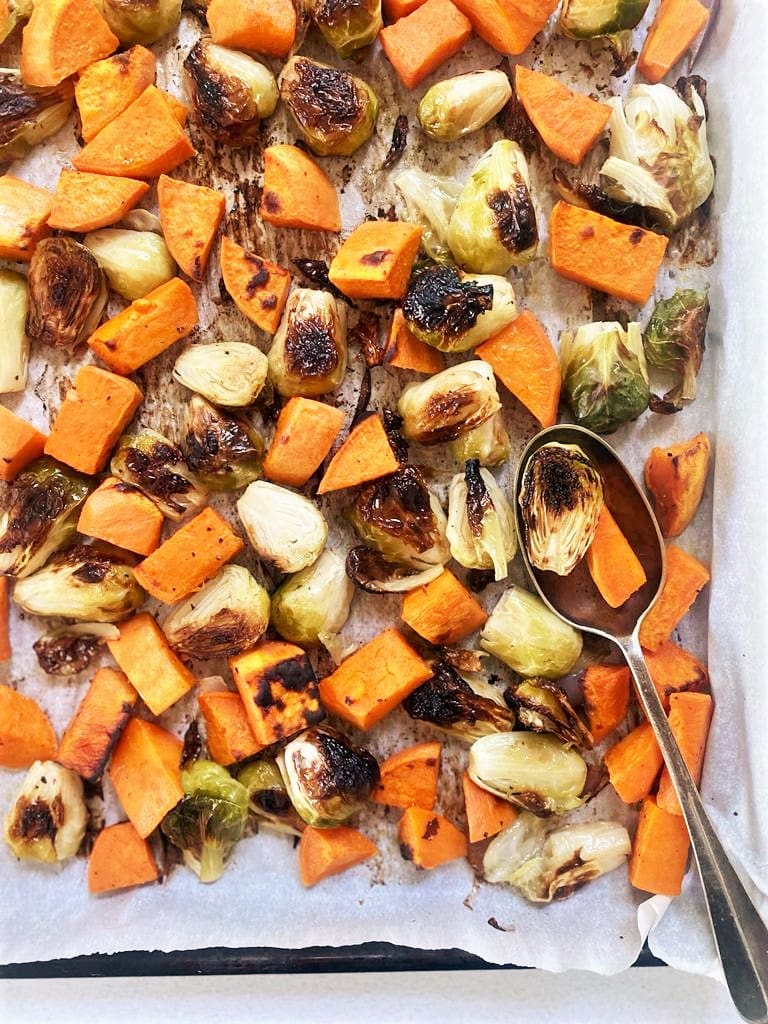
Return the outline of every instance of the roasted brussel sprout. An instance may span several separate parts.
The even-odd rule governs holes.
[[[459,265],[472,272],[504,275],[514,266],[520,266],[530,261],[536,254],[538,239],[536,217],[530,192],[530,180],[525,156],[517,143],[509,140],[498,140],[478,161],[460,195],[450,220],[448,234],[448,245]]]
[[[17,477],[9,493],[7,509],[0,511],[0,572],[21,578],[30,574],[43,565],[51,554],[69,542],[75,532],[79,508],[94,486],[90,479],[48,457],[43,457],[32,462]]]
[[[526,899],[540,903],[567,898],[582,886],[622,865],[631,851],[631,843],[626,829],[617,822],[597,821],[564,825],[553,829],[548,822],[524,811],[491,842],[484,855],[483,874],[488,882],[510,884]]]
[[[86,669],[108,640],[115,640],[119,638],[119,630],[112,624],[92,622],[87,622],[64,626],[50,631],[39,637],[32,646],[40,667],[46,674],[64,676],[76,674]]]
[[[313,564],[322,553],[328,534],[328,526],[323,516],[313,503],[303,496],[286,488],[261,480],[249,485],[237,503],[237,511],[252,546],[258,556],[270,562],[282,572],[297,572]]]
[[[156,431],[146,428],[133,435],[123,435],[110,463],[111,472],[124,481],[137,487],[153,500],[168,518],[178,520],[188,513],[198,511],[206,502],[206,493],[188,467],[180,448]]]
[[[480,129],[501,111],[512,95],[511,84],[506,74],[499,69],[475,71],[439,82],[428,89],[418,106],[418,118],[424,132],[433,139],[440,142],[452,142]]]
[[[270,601],[268,593],[243,566],[227,564],[207,584],[184,602],[174,608],[165,620],[162,627],[170,645],[182,655],[199,659],[229,656],[254,646],[261,638],[269,625]]]
[[[421,571],[436,566],[442,566],[451,557],[445,534],[446,518],[438,499],[427,487],[421,472],[413,466],[407,465],[389,476],[362,486],[349,511],[350,519],[361,538],[376,549],[387,562]]]
[[[443,566],[438,564],[419,570],[406,565],[390,562],[379,550],[360,545],[349,550],[346,560],[346,573],[360,589],[370,593],[402,593],[427,584],[442,574]]]
[[[378,113],[378,101],[374,92],[363,80],[347,72],[315,61],[303,56],[294,56],[285,65],[279,79],[280,96],[288,107],[310,149],[319,156],[347,156],[355,152],[372,134]]]
[[[26,279],[20,274],[7,270],[0,270],[0,394],[23,391],[27,381],[29,342],[26,332],[26,320],[28,308],[28,295]]]
[[[71,81],[66,80],[54,88],[42,89],[30,89],[25,86],[19,72],[12,70],[1,70],[0,75],[0,164],[23,158],[36,144],[59,130],[69,117],[73,104],[73,90]],[[0,11],[0,43],[3,39],[3,15]],[[12,0],[9,12],[19,7]]]
[[[52,761],[35,761],[29,769],[21,789],[5,820],[5,839],[16,858],[51,864],[63,861],[76,855],[84,836],[87,822],[87,812],[83,796],[83,783],[78,775]]]
[[[186,422],[186,432],[183,445],[187,464],[204,486],[213,491],[232,491],[244,487],[261,475],[261,464],[264,447],[262,437],[243,417],[233,413],[220,411],[199,395],[194,395],[188,404]]]
[[[132,301],[146,296],[149,292],[172,279],[177,274],[177,267],[161,234],[149,229],[136,230],[116,227],[96,230],[86,235],[83,242],[105,274],[111,288],[127,300]]]
[[[177,358],[173,371],[173,378],[187,388],[198,393],[215,405],[231,408],[242,408],[252,404],[264,388],[268,373],[268,359],[256,346],[243,342],[218,342],[191,346]]]
[[[181,780],[185,795],[177,806],[166,815],[161,824],[162,833],[182,851],[184,862],[205,883],[216,882],[223,873],[232,850],[243,835],[248,816],[248,790],[225,769],[212,761],[199,760],[181,771]]]
[[[404,201],[404,220],[422,226],[421,246],[428,257],[438,263],[452,263],[453,259],[447,240],[450,219],[461,191],[461,185],[453,179],[430,174],[416,167],[412,167],[400,174],[394,182]]]
[[[561,33],[575,39],[586,39],[609,35],[635,28],[642,19],[649,4],[649,0],[564,0],[558,22]]]
[[[714,186],[714,170],[708,148],[705,105],[696,87],[689,88],[689,103],[678,92],[664,84],[633,86],[623,104],[619,97],[608,101],[614,110],[608,124],[611,136],[610,155],[599,172],[611,181],[605,190],[614,197],[646,207],[663,230],[674,231],[709,198]]]
[[[277,759],[291,801],[299,816],[308,824],[317,828],[329,828],[343,823],[360,809],[371,796],[379,782],[380,776],[378,763],[371,753],[330,728],[310,728],[290,741]]]
[[[179,23],[181,14],[182,0],[94,0],[109,26],[122,43],[131,44],[137,43],[148,46],[157,41],[175,29]]]
[[[482,630],[480,642],[481,647],[498,658],[520,675],[527,677],[542,676],[549,679],[559,679],[573,668],[581,653],[582,638],[580,633],[557,616],[536,596],[518,586],[511,586],[502,595]]]
[[[411,279],[402,303],[403,316],[411,332],[420,340],[444,352],[461,352],[478,345],[506,327],[517,315],[513,288],[505,278],[495,275],[475,276],[463,275],[455,267],[441,266],[422,270]]]
[[[372,44],[383,26],[381,7],[381,0],[313,0],[313,19],[324,38],[342,58],[357,59],[364,49]]]
[[[618,322],[585,324],[576,330],[563,332],[560,341],[560,358],[564,392],[576,422],[598,433],[611,433],[623,423],[637,418],[648,406],[650,395],[648,374],[639,323],[630,323],[624,328]]]
[[[603,506],[602,477],[579,446],[549,442],[532,454],[525,467],[519,499],[525,530],[525,541],[528,558],[534,567],[567,576],[582,559],[593,540]]]
[[[248,55],[216,44],[207,36],[203,36],[197,42],[183,63],[189,78],[194,106],[202,130],[214,140],[232,147],[251,145],[259,136],[261,121],[274,113],[279,98],[277,83],[271,71]]]
[[[268,759],[261,759],[247,764],[237,772],[237,780],[247,789],[249,801],[249,809],[259,825],[266,825],[277,831],[299,836],[305,825],[294,809],[290,801],[286,787],[276,762]]]
[[[464,474],[455,475],[449,487],[448,523],[446,533],[450,545],[451,555],[460,565],[470,569],[493,569],[496,582],[505,579],[508,573],[508,564],[516,553],[516,537],[513,511],[494,478],[489,471],[480,467],[477,459],[467,461]]]
[[[466,742],[472,742],[483,736],[513,730],[515,723],[515,715],[505,702],[500,691],[482,678],[474,676],[468,682],[448,661],[442,660],[435,665],[433,676],[414,690],[403,702],[403,706],[412,719],[425,721]]]
[[[99,544],[76,544],[53,555],[43,568],[17,581],[13,595],[13,601],[29,614],[45,616],[60,616],[86,622],[116,622],[128,617],[141,606],[145,598],[144,592],[135,579],[132,570],[135,561],[124,552]]]
[[[678,379],[662,399],[652,397],[650,403],[653,410],[659,412],[676,412],[687,402],[693,401],[696,395],[696,380],[704,354],[709,305],[706,293],[688,289],[680,289],[669,298],[660,300],[656,305],[643,337],[643,347],[648,364],[656,368],[673,373]]]
[[[510,439],[505,427],[502,412],[498,411],[480,425],[465,432],[450,443],[450,451],[457,462],[464,463],[468,460],[477,460],[482,466],[496,466],[506,461],[510,455],[511,447]]]
[[[546,679],[524,680],[506,693],[506,701],[516,708],[519,725],[533,732],[551,734],[567,744],[589,748],[593,743],[591,733],[572,707],[565,692],[561,687]]]
[[[402,391],[398,404],[398,410],[403,420],[403,433],[408,440],[427,445],[441,444],[454,439],[485,422],[501,408],[493,371],[487,363],[481,360],[474,360],[452,366],[421,382],[408,384]]]
[[[107,288],[103,273],[97,261],[87,247],[65,236],[42,239],[36,246],[30,264],[28,279],[28,311],[25,331],[31,340],[72,351],[95,330],[107,299]]]
[[[286,396],[319,396],[337,388],[343,379],[347,363],[346,305],[338,300],[329,292],[302,288],[297,288],[290,295],[268,356],[269,376],[279,394]]]
[[[506,732],[482,737],[474,742],[470,749],[468,770],[471,779],[482,788],[527,810],[538,816],[563,813],[580,806],[588,767],[578,751],[549,735],[521,732]]]
[[[327,548],[313,564],[292,576],[277,589],[272,598],[271,615],[271,624],[285,640],[302,645],[321,643],[339,633],[349,615],[354,588],[345,571],[344,562],[332,551]]]

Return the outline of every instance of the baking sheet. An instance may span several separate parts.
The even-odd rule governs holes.
[[[580,967],[611,974],[634,962],[660,901],[647,901],[629,889],[624,872],[617,871],[558,905],[541,908],[528,905],[503,888],[478,884],[467,865],[456,863],[432,873],[419,873],[399,859],[394,815],[377,806],[365,813],[360,826],[377,840],[381,853],[375,860],[307,893],[298,882],[290,840],[265,833],[239,844],[226,876],[213,887],[201,886],[190,873],[177,869],[165,885],[97,899],[86,896],[84,861],[69,863],[59,872],[17,864],[3,846],[0,867],[9,883],[0,916],[0,959],[12,962],[130,949],[192,949],[215,945],[299,948],[380,940],[424,948],[459,947],[495,963],[515,963],[557,970]],[[754,32],[756,10],[726,11],[709,50],[709,67],[698,68],[712,80],[711,148],[719,160],[718,196],[727,256],[711,271],[699,266],[713,254],[711,241],[685,260],[671,259],[676,284],[712,282],[712,329],[697,402],[676,417],[647,416],[613,437],[637,473],[651,443],[673,442],[703,429],[717,434],[715,577],[709,659],[717,708],[704,791],[717,813],[716,822],[764,893],[768,891],[765,848],[753,843],[754,857],[746,855],[748,832],[766,834],[766,811],[746,784],[734,795],[733,778],[745,778],[746,752],[733,738],[747,736],[753,721],[766,720],[766,701],[755,670],[766,632],[746,640],[743,624],[766,607],[758,573],[754,593],[737,564],[754,565],[754,553],[746,551],[749,503],[739,490],[760,477],[756,443],[743,460],[734,407],[751,422],[736,340],[723,358],[723,337],[748,342],[752,311],[741,304],[745,263],[743,239],[754,219],[754,204],[734,182],[735,109],[725,88],[734,63],[743,68],[744,50],[726,40],[738,28],[746,42],[761,35]],[[228,195],[228,234],[289,266],[291,256],[326,255],[323,240],[308,232],[265,232],[255,215],[258,178],[241,153],[225,154],[195,138],[202,153],[194,178],[220,185]],[[413,126],[415,102],[393,94],[392,77],[380,52],[361,72],[381,87],[382,112],[376,136],[359,161],[325,161],[342,192],[345,231],[361,220],[363,205],[384,210],[394,201],[393,172],[380,172],[396,113],[404,109]],[[602,298],[599,311],[584,288],[555,278],[541,258],[514,280],[519,298],[545,320],[554,338],[558,329],[630,307]],[[652,939],[654,951],[691,970],[709,970],[712,963],[696,891],[689,875],[687,892]],[[76,708],[89,676],[69,682],[43,677],[31,662],[14,659],[10,680],[45,704],[62,725]],[[72,371],[64,364],[37,356],[31,368],[29,395],[4,403],[45,426]],[[466,175],[473,159],[502,132],[493,125],[465,146],[425,146],[414,127],[406,158],[438,172]],[[248,338],[265,349],[269,341],[221,299],[214,269],[209,278],[211,300],[202,298],[200,339]],[[161,403],[144,403],[139,421],[176,435],[183,390],[166,382],[176,351],[146,368],[146,377],[164,381]],[[71,126],[15,170],[31,180],[53,186],[62,160],[74,151]],[[357,599],[344,635],[355,642],[374,635],[382,618],[396,619],[397,600]],[[397,711],[372,738],[370,745],[380,757],[410,740],[434,735]],[[457,771],[465,748],[449,741],[441,783],[440,808],[460,821],[461,801]],[[565,76],[587,50],[560,42],[551,50],[535,46],[525,61]],[[475,39],[465,51],[424,84],[473,67],[493,66],[499,58]],[[548,183],[552,160],[534,157],[531,166],[542,234],[553,198]],[[695,528],[681,542],[701,557],[709,558],[711,484]],[[704,656],[707,650],[704,599],[681,633],[682,642]],[[633,816],[607,789],[581,813],[632,821]],[[535,426],[507,399],[504,411],[520,448]],[[166,56],[157,83],[181,94],[177,51]],[[42,629],[17,617],[13,625],[21,653]],[[162,721],[182,732],[194,705],[189,697]],[[0,804],[7,806],[22,776],[5,772],[0,780]],[[355,352],[344,407],[352,409],[362,364]],[[385,401],[396,395],[404,376],[385,384],[387,371],[379,370],[376,382]],[[446,463],[435,468],[434,483],[440,490],[457,468]],[[268,126],[275,139],[295,138],[280,116]],[[610,83],[608,60],[602,59],[592,89]],[[186,54],[196,27],[188,21],[180,52]],[[749,378],[756,411],[760,392],[757,372]],[[107,821],[118,820],[106,783]],[[305,50],[327,60],[331,54],[314,43]],[[491,608],[500,588],[488,588],[483,602]],[[51,906],[67,928],[51,928]],[[738,819],[731,815],[736,794],[742,805]],[[347,537],[337,534],[330,543],[345,548]],[[748,757],[759,759],[759,744],[753,743]],[[751,134],[742,151],[756,152]],[[176,174],[191,177],[194,168],[181,167]],[[426,453],[413,449],[414,461],[424,461]],[[749,720],[738,712],[749,699]],[[674,287],[669,279],[659,289],[666,294]],[[518,564],[511,578],[521,580]]]

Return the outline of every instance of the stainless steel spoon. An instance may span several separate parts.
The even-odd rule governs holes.
[[[523,451],[515,481],[516,520],[521,550],[528,573],[542,599],[560,617],[577,628],[608,638],[620,647],[630,669],[645,713],[653,728],[681,806],[692,843],[716,943],[731,996],[740,1015],[753,1024],[768,1023],[768,931],[747,894],[713,830],[697,790],[674,737],[645,662],[639,640],[640,624],[661,590],[665,572],[665,547],[655,517],[642,491],[612,448],[601,437],[582,427],[564,424],[541,431]],[[618,609],[611,609],[601,598],[583,561],[565,578],[533,567],[528,559],[519,497],[526,463],[541,446],[553,442],[578,445],[602,473],[606,503],[639,559],[647,575],[647,583]]]

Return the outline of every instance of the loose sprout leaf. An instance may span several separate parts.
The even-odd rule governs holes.
[[[409,124],[407,115],[398,113],[393,129],[391,143],[382,165],[383,168],[389,168],[399,161],[405,151],[407,145],[409,129]]]

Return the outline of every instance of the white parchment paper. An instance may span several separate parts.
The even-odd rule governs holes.
[[[625,871],[615,871],[559,905],[535,908],[501,887],[478,884],[468,864],[454,863],[432,873],[417,872],[398,857],[395,816],[374,806],[362,817],[361,828],[376,838],[380,852],[372,861],[308,892],[299,884],[291,840],[265,833],[241,842],[223,879],[207,887],[179,868],[165,884],[101,898],[88,897],[82,858],[57,871],[16,863],[4,845],[0,851],[4,895],[0,909],[0,961],[15,962],[133,949],[167,950],[212,947],[341,945],[376,940],[434,949],[458,947],[497,963],[515,963],[558,971],[577,967],[611,974],[631,965],[668,900],[646,901],[628,886]],[[747,68],[761,69],[757,40],[765,38],[766,11],[758,0],[734,10],[728,4],[699,71],[711,80],[711,145],[718,162],[717,205],[724,256],[709,270],[706,250],[683,259],[687,235],[674,242],[658,293],[669,294],[676,285],[711,286],[712,329],[696,402],[676,417],[645,416],[612,437],[637,474],[652,443],[671,443],[706,429],[716,442],[713,534],[711,482],[695,524],[680,542],[706,561],[715,552],[708,644],[705,597],[680,629],[681,642],[709,660],[716,706],[704,785],[705,798],[725,842],[764,898],[768,890],[768,853],[764,778],[768,775],[762,731],[768,719],[768,698],[761,676],[768,645],[765,584],[768,557],[753,540],[765,534],[758,497],[764,493],[767,467],[759,432],[768,376],[758,318],[762,300],[758,186],[762,136],[756,125],[763,101],[755,81],[752,98]],[[466,144],[452,147],[424,146],[414,121],[415,104],[433,80],[499,61],[481,42],[476,40],[409,98],[392,86],[392,75],[381,53],[373,55],[369,78],[379,86],[382,110],[376,137],[355,162],[325,161],[342,192],[345,231],[361,220],[363,206],[385,208],[394,201],[393,172],[380,172],[395,115],[401,108],[411,116],[411,141],[401,167],[412,161],[432,170],[466,176],[472,160],[502,132],[493,125]],[[534,156],[531,166],[542,237],[541,256],[515,280],[519,299],[545,321],[554,340],[560,329],[624,309],[644,322],[649,314],[606,299],[597,307],[584,288],[555,278],[544,260],[547,215],[554,200],[549,182],[553,160]],[[254,214],[254,170],[241,153],[222,159],[203,147],[207,179],[228,194],[228,233],[288,265],[291,255],[325,255],[317,237],[305,232],[265,233]],[[689,873],[685,892],[652,935],[653,949],[674,965],[701,972],[713,970],[713,954],[696,881]],[[42,628],[14,614],[12,625],[18,653],[8,671],[11,683],[42,702],[61,731],[82,696],[90,673],[69,682],[44,677],[25,653]],[[606,86],[622,92],[630,80],[610,80],[606,57],[591,58],[587,45],[558,42],[552,47],[535,46],[525,61],[570,78],[586,91]],[[3,402],[45,427],[73,370],[43,353],[34,355],[27,396]],[[269,340],[216,300],[219,280],[212,270],[207,295],[201,295],[201,340],[240,337],[266,348]],[[162,394],[140,409],[139,421],[177,435],[183,390],[167,382],[175,351],[147,368],[148,383],[164,382]],[[52,188],[60,166],[75,149],[70,126],[14,171]],[[344,633],[352,642],[366,639],[397,617],[397,601],[357,601]],[[369,739],[378,756],[432,733],[397,710]],[[438,806],[461,822],[459,771],[466,748],[447,741]],[[580,814],[635,821],[608,787]],[[519,448],[535,428],[506,395],[505,416]],[[176,51],[164,55],[157,83],[181,94]],[[189,697],[162,718],[165,725],[181,734],[194,708]],[[7,807],[23,776],[5,772],[0,776],[0,807]],[[375,385],[384,401],[396,394],[405,377],[388,380],[379,370]],[[441,490],[457,467],[432,460],[435,487]],[[270,127],[276,138],[295,138],[278,116]],[[105,782],[107,822],[120,818]],[[195,33],[191,22],[182,36],[182,57]],[[482,599],[491,608],[501,588],[488,588]],[[587,84],[579,63],[594,64],[595,76]],[[330,541],[341,548],[348,539],[338,527]],[[352,375],[359,378],[360,358],[353,352]],[[331,54],[318,46],[310,52],[327,61]],[[414,461],[428,462],[427,453],[414,451]],[[342,402],[354,406],[355,387]],[[333,516],[338,498],[325,505]],[[521,581],[518,564],[511,579]]]

